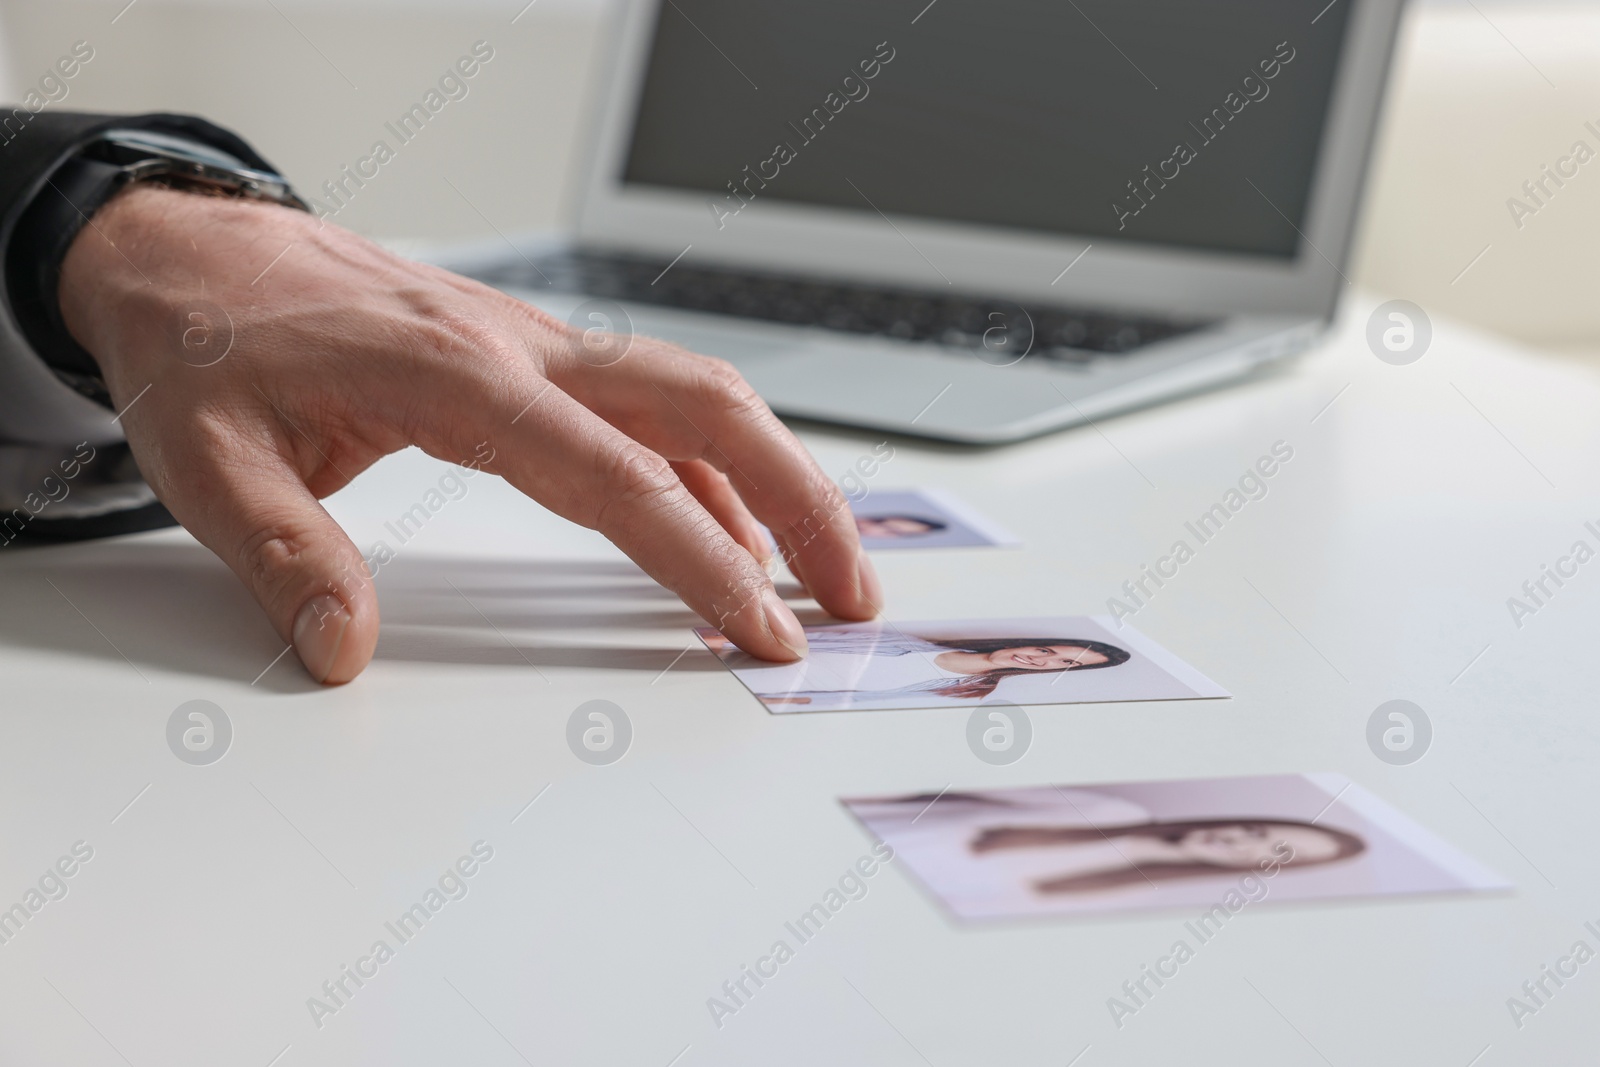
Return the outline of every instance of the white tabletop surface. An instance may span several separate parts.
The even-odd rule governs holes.
[[[1600,1009],[1600,962],[1588,964],[1518,1028],[1505,1003],[1600,921],[1600,730],[1595,725],[1600,562],[1589,563],[1519,629],[1505,602],[1600,521],[1600,382],[1593,366],[1542,360],[1441,322],[1422,361],[1395,367],[1373,358],[1361,336],[1372,301],[1351,298],[1336,336],[1305,360],[1242,385],[1005,449],[973,452],[900,440],[873,485],[943,487],[1017,533],[1023,548],[878,554],[893,618],[1094,614],[1278,440],[1295,458],[1133,621],[1236,695],[1231,700],[1037,707],[1028,755],[1004,768],[974,758],[960,709],[771,716],[690,637],[695,618],[596,535],[567,525],[485,475],[402,547],[384,527],[434,487],[446,468],[414,452],[389,458],[329,503],[361,546],[384,538],[398,555],[378,576],[385,627],[374,663],[353,685],[322,690],[306,678],[225,567],[180,531],[0,556],[0,909],[11,905],[80,840],[94,854],[0,951],[0,1063],[135,1067],[480,1064],[788,1065],[1559,1064],[1592,1062]],[[1297,771],[1341,771],[1516,884],[1503,894],[1260,907],[1240,916],[1119,1030],[1105,1002],[1182,933],[1183,913],[958,928],[893,864],[719,1028],[706,1007],[871,845],[835,799],[842,795]],[[494,850],[454,900],[318,1028],[306,1004],[479,840]],[[1390,767],[1367,749],[1365,723],[1378,704],[1398,697],[1425,708],[1436,736],[1420,763]],[[591,698],[615,701],[633,722],[631,750],[608,767],[581,763],[565,743],[568,715]],[[224,708],[234,735],[221,761],[193,767],[167,748],[168,716],[195,698]],[[841,476],[880,437],[806,428],[804,435],[827,471]]]

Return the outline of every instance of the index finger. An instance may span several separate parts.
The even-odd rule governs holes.
[[[757,518],[771,529],[787,562],[819,603],[837,617],[868,620],[881,612],[882,588],[863,549],[845,495],[730,363],[687,352],[665,343],[636,338],[625,358],[601,367],[576,358],[553,358],[547,366],[551,378],[577,400],[654,451],[674,461],[701,459],[725,473]]]
[[[528,371],[480,390],[464,390],[456,377],[435,392],[452,400],[441,406],[424,443],[463,455],[474,448],[466,438],[486,433],[493,449],[478,466],[506,478],[513,486],[565,518],[601,532],[647,572],[748,653],[764,659],[787,661],[806,653],[805,633],[761,566],[690,493],[664,459],[595,415],[552,383]]]

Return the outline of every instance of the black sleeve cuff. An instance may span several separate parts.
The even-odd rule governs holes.
[[[13,174],[0,178],[0,204],[9,208],[0,222],[0,240],[3,244],[5,297],[15,324],[30,348],[69,386],[105,407],[112,407],[98,367],[91,355],[73,338],[62,320],[57,294],[60,266],[72,241],[88,222],[117,169],[112,165],[79,158],[80,151],[108,129],[144,129],[177,136],[226,154],[244,166],[271,172],[275,169],[236,136],[201,119],[179,115],[157,114],[141,116],[66,115],[53,117],[71,124],[54,140],[52,157],[39,160],[26,187],[6,189],[22,176]]]

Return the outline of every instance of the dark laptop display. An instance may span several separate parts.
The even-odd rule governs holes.
[[[705,193],[709,221],[736,227],[741,210],[764,199],[1288,259],[1296,253],[1352,0],[1338,0],[1329,7],[1277,0],[940,0],[917,16],[925,0],[893,4],[840,0],[787,4],[724,0],[676,0],[661,4],[623,176],[627,183]]]

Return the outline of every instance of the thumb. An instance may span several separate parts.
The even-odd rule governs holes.
[[[343,684],[358,675],[371,659],[380,629],[376,592],[360,552],[291,468],[274,454],[212,467],[211,476],[188,479],[166,505],[191,533],[227,563],[251,591],[281,637],[292,644],[304,667],[318,683]]]

